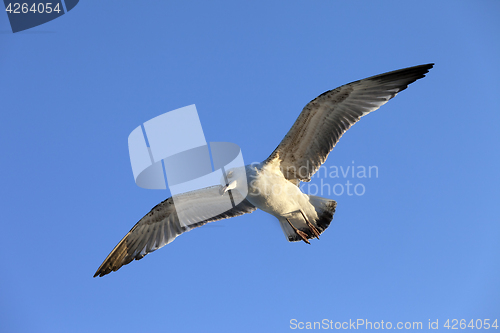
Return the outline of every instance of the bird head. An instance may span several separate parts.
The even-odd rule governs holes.
[[[219,190],[220,194],[223,195],[229,190],[241,188],[243,190],[242,186],[247,186],[247,180],[246,176],[245,167],[239,167],[233,168],[228,170],[225,175],[221,176],[221,186]]]

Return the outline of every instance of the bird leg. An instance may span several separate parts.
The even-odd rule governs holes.
[[[312,232],[319,241],[319,237],[320,233],[319,232],[312,223],[308,220],[306,216],[302,210],[300,210],[301,213],[306,223]]]
[[[310,244],[310,243],[307,238],[307,234],[302,231],[298,229],[290,222],[288,218],[286,218],[286,219],[289,224],[293,229],[296,233],[298,235],[302,238],[302,240],[308,244]]]

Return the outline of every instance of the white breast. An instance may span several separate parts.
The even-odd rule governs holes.
[[[314,209],[310,203],[307,195],[302,193],[298,187],[284,178],[283,174],[279,170],[266,165],[249,178],[249,194],[247,198],[253,205],[260,209],[277,217],[301,209],[306,212]]]

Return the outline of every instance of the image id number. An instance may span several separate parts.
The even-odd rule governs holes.
[[[9,3],[6,9],[7,12],[16,14],[27,13],[31,12],[34,13],[50,13],[55,12],[59,13],[61,11],[59,2],[55,7],[52,7],[52,3],[45,3],[39,2],[41,3],[34,3],[31,7],[26,3]]]

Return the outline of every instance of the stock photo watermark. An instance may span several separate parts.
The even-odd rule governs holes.
[[[365,181],[369,179],[378,179],[379,175],[379,167],[374,165],[367,166],[361,165],[356,165],[353,160],[351,165],[343,166],[329,166],[321,165],[315,173],[310,179],[307,176],[313,168],[309,166],[308,161],[305,165],[298,168],[288,167],[280,171],[285,175],[293,175],[292,181],[295,179],[302,181],[298,186],[303,193],[315,196],[363,196],[367,192]],[[273,186],[264,188],[269,193],[263,193],[267,195],[279,195],[288,194],[283,191],[294,189],[283,187],[278,183]],[[250,175],[248,180],[251,185],[255,182],[254,175]],[[249,166],[260,166],[259,162],[253,162]],[[319,185],[311,180],[319,180]]]
[[[147,189],[167,189],[167,182],[173,199],[181,226],[186,227],[230,210],[243,201],[248,193],[243,156],[238,145],[228,142],[207,142],[202,127],[195,104],[167,112],[145,122],[130,133],[128,141],[130,160],[135,181],[138,186]],[[199,200],[205,200],[218,203],[208,211],[206,206],[200,205],[192,205],[193,195]],[[239,182],[237,187],[231,187],[227,178],[236,175],[245,180]],[[202,192],[194,192],[202,189],[209,189]],[[225,185],[224,189],[221,184]]]
[[[328,166],[322,165],[312,179],[319,178],[320,184],[306,182],[300,185],[300,189],[305,193],[310,195],[329,196],[340,196],[344,195],[351,196],[363,196],[366,192],[366,186],[363,180],[370,179],[377,179],[379,176],[379,171],[378,166],[371,165],[373,166],[356,165],[354,161],[352,161],[352,165],[344,166]]]
[[[37,1],[30,0],[18,1],[4,0],[5,8],[11,27],[13,33],[19,32],[25,30],[35,27],[53,20],[67,13],[71,10],[78,4],[79,0],[59,0]]]
[[[140,187],[147,189],[169,189],[171,193],[181,225],[187,228],[191,225],[224,213],[234,208],[248,197],[257,198],[267,198],[291,195],[290,198],[302,198],[307,195],[316,196],[362,196],[367,192],[365,180],[379,178],[379,170],[377,166],[356,165],[354,161],[348,166],[332,166],[318,165],[308,160],[292,165],[282,165],[274,160],[267,160],[261,163],[255,162],[245,166],[242,153],[238,145],[227,142],[207,142],[201,124],[195,105],[190,105],[160,115],[143,123],[131,132],[128,139],[129,155],[135,182]],[[193,197],[216,203],[209,212],[204,205],[192,205]]]
[[[439,320],[439,319],[423,321],[385,321],[383,320],[373,321],[366,319],[351,319],[344,321],[336,321],[329,319],[324,319],[320,321],[300,321],[292,318],[289,322],[289,328],[293,330],[354,330],[362,329],[369,330],[391,329],[404,330],[436,330],[441,328],[448,329],[483,329],[487,330],[491,329],[498,330],[498,319],[453,319]]]

